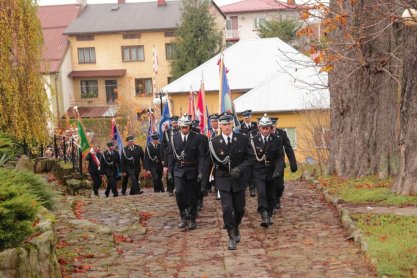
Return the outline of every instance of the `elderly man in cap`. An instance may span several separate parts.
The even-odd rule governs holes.
[[[218,122],[219,117],[220,116],[216,113],[209,115],[210,125],[211,140],[212,139],[216,137],[216,136],[220,135],[219,120]]]
[[[191,126],[191,120],[185,115],[179,120],[180,132],[171,135],[168,154],[168,180],[173,181],[175,178],[175,192],[177,205],[180,213],[180,221],[178,227],[183,228],[188,227],[189,230],[196,229],[197,227],[195,219],[197,215],[197,188],[202,179],[202,174],[204,166],[204,154],[203,145],[201,141],[201,136],[193,132],[190,132]],[[187,224],[187,219],[190,222]]]
[[[294,151],[292,147],[289,139],[285,130],[277,128],[276,125],[278,118],[271,118],[271,120],[273,124],[272,133],[274,133],[277,137],[281,138],[284,150],[288,160],[290,164],[290,168],[293,173],[297,171],[297,163]],[[283,156],[284,163],[284,167],[281,172],[279,178],[277,185],[276,192],[276,209],[279,209],[281,206],[281,200],[280,200],[283,194],[285,188],[284,181],[284,168],[286,167],[285,160],[285,156]]]
[[[122,194],[126,195],[128,181],[130,177],[131,183],[130,195],[135,195],[144,193],[140,189],[139,178],[139,174],[141,170],[141,163],[144,164],[144,153],[142,147],[134,143],[134,136],[129,136],[125,139],[128,141],[128,145],[125,147],[123,149],[121,157],[121,169],[123,178],[122,183]]]
[[[107,180],[107,186],[105,192],[106,197],[109,197],[110,189],[112,192],[114,197],[118,196],[116,181],[116,177],[120,161],[119,153],[114,150],[114,146],[113,142],[107,142],[107,150],[103,154],[100,159],[100,172],[102,179],[106,176]]]
[[[273,224],[272,215],[275,208],[276,196],[276,187],[282,173],[284,166],[284,153],[281,139],[271,132],[272,128],[272,121],[266,114],[259,120],[259,126],[260,132],[249,140],[251,140],[251,145],[255,154],[256,161],[253,167],[253,179],[258,192],[258,211],[261,215],[261,226],[267,228],[268,226]]]
[[[161,157],[161,150],[159,142],[159,133],[153,133],[151,136],[151,141],[147,145],[145,149],[145,161],[144,166],[147,175],[151,175],[153,184],[154,192],[165,192],[162,181],[163,167]]]
[[[171,127],[163,133],[161,145],[161,158],[163,163],[165,175],[166,174],[167,176],[168,172],[168,153],[171,135],[175,134],[175,133],[179,132],[178,119],[180,118],[177,116],[172,116],[170,119]],[[172,181],[167,180],[167,192],[168,190],[170,197],[171,195],[172,197],[175,186],[173,179]]]
[[[209,144],[210,151],[215,167],[215,177],[216,185],[220,192],[221,203],[223,212],[223,217],[224,225],[228,231],[229,239],[228,250],[236,250],[236,243],[240,242],[240,233],[239,228],[244,214],[245,204],[245,198],[246,174],[254,162],[254,156],[253,151],[249,143],[249,139],[246,135],[233,132],[234,119],[232,115],[225,113],[219,117],[222,134],[211,140]]]

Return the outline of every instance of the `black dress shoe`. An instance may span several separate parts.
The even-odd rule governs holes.
[[[241,238],[240,236],[240,232],[238,228],[235,228],[235,239],[236,243],[239,243]]]
[[[250,189],[250,195],[251,197],[255,197],[256,195],[256,193],[255,189]]]
[[[261,223],[260,225],[265,228],[269,227],[268,226],[268,216],[266,211],[263,211],[261,214]]]
[[[188,229],[191,230],[193,230],[197,228],[197,227],[196,223],[194,219],[191,219],[188,225]]]
[[[136,194],[140,194],[139,195],[144,193],[144,191],[140,191]]]
[[[236,240],[234,232],[234,229],[228,229],[229,240],[228,247],[229,250],[236,250]]]
[[[273,223],[272,216],[268,216],[267,221],[268,225],[272,225]]]
[[[180,221],[178,225],[178,228],[185,228],[187,223],[186,222],[186,221],[185,217],[181,217]]]
[[[173,192],[169,192],[169,196],[173,196],[174,195]]]
[[[281,207],[281,203],[279,199],[278,199],[275,206],[277,208],[275,209],[280,209]]]

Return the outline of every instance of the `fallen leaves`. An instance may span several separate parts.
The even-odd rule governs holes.
[[[82,219],[82,213],[86,212],[82,209],[84,205],[84,202],[77,200],[75,202],[74,200],[73,206],[72,206],[74,214],[77,220],[78,219]]]
[[[146,225],[146,221],[150,219],[152,215],[151,212],[145,211],[141,211],[139,214],[140,221],[139,219],[139,221],[142,226],[145,226]]]

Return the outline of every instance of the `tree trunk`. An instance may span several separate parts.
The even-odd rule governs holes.
[[[400,168],[393,187],[394,192],[404,195],[417,194],[417,40],[416,27],[406,28],[402,33],[403,43],[403,53],[402,57],[403,63],[403,72],[401,81],[402,85],[400,106],[401,105],[400,113],[401,117],[400,119],[401,129],[399,144],[400,158]]]
[[[329,172],[343,176],[358,177],[373,174],[383,177],[397,173],[399,161],[398,140],[399,123],[396,103],[398,87],[395,77],[397,76],[400,62],[389,54],[395,52],[397,45],[395,34],[396,30],[395,26],[388,27],[391,23],[388,19],[384,19],[385,12],[390,9],[389,0],[363,0],[357,2],[354,7],[343,7],[348,14],[347,27],[349,35],[340,28],[330,34],[331,48],[338,55],[342,54],[345,58],[337,60],[334,64],[334,68],[329,74],[329,86],[331,98],[331,133],[332,139],[330,147]],[[331,9],[341,11],[336,2],[331,0],[330,5]],[[381,7],[379,13],[375,13],[375,7]],[[345,4],[350,1],[343,1]]]

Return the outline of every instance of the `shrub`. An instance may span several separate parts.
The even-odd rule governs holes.
[[[18,186],[23,193],[27,193],[33,195],[38,202],[39,203],[49,209],[53,209],[53,198],[54,194],[46,181],[40,177],[31,172],[23,171],[12,170],[8,169],[8,170],[0,168],[0,184],[5,187],[14,186]]]
[[[36,197],[28,192],[26,186],[17,183],[13,184],[7,183],[0,181],[0,250],[16,246],[23,240],[33,233],[33,225],[32,225],[39,207]],[[7,178],[10,171],[5,174],[5,170],[0,176],[3,179]]]
[[[0,156],[5,155],[10,159],[15,159],[21,152],[21,147],[13,137],[7,134],[0,132]]]

